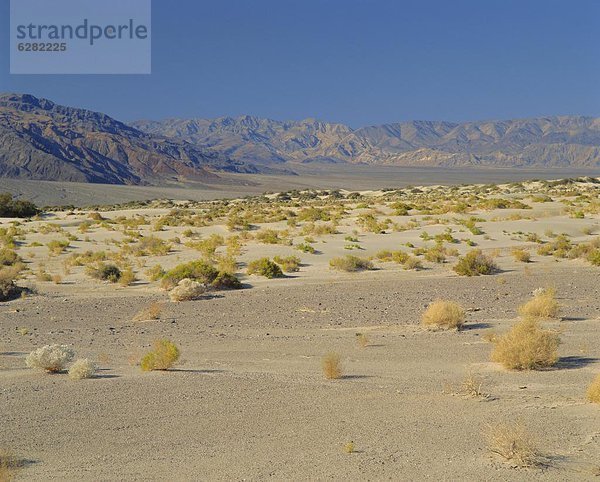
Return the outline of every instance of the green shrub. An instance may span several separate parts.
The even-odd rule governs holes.
[[[242,284],[236,276],[232,274],[227,272],[221,271],[217,276],[211,283],[211,287],[217,290],[240,289],[242,288]]]
[[[7,248],[2,248],[0,251],[0,266],[12,266],[21,261],[21,259],[14,250]]]
[[[299,271],[300,263],[300,259],[296,256],[286,256],[288,257],[275,256],[273,259],[274,262],[281,266],[282,270],[285,272],[295,272]]]
[[[23,218],[35,216],[40,213],[40,210],[32,203],[28,201],[18,200],[13,199],[12,195],[8,193],[0,194],[0,217],[12,217]]]
[[[295,248],[302,252],[308,253],[311,254],[315,254],[316,251],[314,247],[307,243],[303,243],[296,245]]]
[[[173,366],[176,363],[180,356],[180,351],[174,343],[166,339],[158,340],[154,343],[153,350],[147,353],[142,359],[140,363],[141,369],[144,371],[161,370],[167,370]]]
[[[492,258],[484,254],[479,248],[474,250],[470,251],[464,256],[459,258],[458,263],[453,268],[454,271],[460,275],[465,276],[470,276],[489,275],[498,271],[498,268]]]
[[[269,259],[265,257],[260,259],[249,262],[247,268],[247,273],[250,275],[254,274],[264,276],[270,279],[279,277],[283,277],[283,272],[279,265]]]
[[[212,283],[215,280],[219,273],[217,269],[207,262],[202,260],[198,260],[178,265],[165,273],[162,279],[162,287],[166,289],[172,288],[178,284],[183,279],[189,279],[208,285]]]

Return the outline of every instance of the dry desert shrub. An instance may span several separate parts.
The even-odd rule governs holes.
[[[284,272],[295,272],[299,271],[301,261],[299,257],[292,255],[287,257],[275,256],[272,260],[279,265]]]
[[[524,370],[539,369],[554,366],[558,360],[558,348],[560,341],[558,334],[541,328],[537,320],[525,319],[517,323],[505,334],[498,337],[494,342],[494,348],[491,355],[492,361],[500,363],[507,369]]]
[[[134,283],[137,279],[136,275],[131,267],[126,267],[121,273],[121,275],[119,279],[119,283],[123,286],[128,286]]]
[[[366,334],[362,333],[356,333],[356,338],[358,345],[362,348],[364,348],[369,345],[370,341],[369,337]]]
[[[403,268],[406,270],[413,270],[417,271],[422,269],[423,267],[421,260],[414,256],[408,256],[403,262]]]
[[[452,301],[440,300],[436,300],[430,304],[422,315],[422,323],[429,329],[437,330],[446,329],[446,330],[453,329],[459,330],[465,322],[465,310],[457,303]]]
[[[600,404],[600,375],[598,375],[592,382],[589,386],[586,393],[588,400],[594,403]]]
[[[163,266],[157,264],[147,269],[146,268],[145,274],[150,280],[151,281],[157,281],[161,279],[165,274],[165,270],[161,267]]]
[[[96,373],[98,368],[93,362],[88,359],[77,359],[73,364],[69,370],[68,373],[69,378],[73,380],[77,380],[93,378]]]
[[[341,358],[339,354],[334,352],[332,352],[325,355],[322,360],[322,367],[325,378],[330,380],[334,379],[338,379],[342,377],[342,371]]]
[[[4,273],[5,270],[0,270],[0,302],[8,301],[18,297],[22,293],[22,289],[17,286],[13,277],[13,273]]]
[[[520,315],[525,319],[537,320],[548,319],[552,319],[557,317],[560,311],[560,306],[555,297],[555,293],[553,289],[545,289],[536,292],[531,300],[520,306],[518,310]]]
[[[180,356],[180,351],[174,343],[166,339],[154,341],[153,350],[144,355],[140,363],[142,371],[163,370],[167,370],[173,366],[176,363]]]
[[[143,321],[155,320],[159,320],[162,313],[163,307],[162,303],[155,302],[150,304],[147,308],[145,308],[140,311],[133,317],[132,321],[136,322]]]
[[[186,301],[190,301],[195,300],[201,297],[206,291],[206,287],[200,283],[190,279],[186,278],[180,281],[179,281],[178,285],[169,292],[169,298],[174,302]]]
[[[365,259],[350,255],[347,255],[343,257],[339,257],[331,259],[329,263],[331,268],[337,270],[348,272],[355,272],[367,270],[371,270],[375,269],[373,263],[367,259]]]
[[[66,345],[51,344],[53,345],[46,345],[30,353],[26,358],[26,365],[30,368],[37,368],[42,369],[48,372],[54,373],[62,371],[65,367],[74,357],[74,353],[73,349]]]
[[[491,452],[500,456],[504,459],[517,467],[523,468],[536,466],[540,464],[541,455],[537,448],[533,437],[527,430],[521,422],[513,422],[511,423],[502,423],[488,428],[487,439],[488,437],[488,447]]]
[[[18,471],[20,469],[24,466],[24,461],[16,457],[6,450],[0,450],[0,482],[9,482],[15,479]]]
[[[512,250],[512,254],[516,261],[522,262],[524,263],[528,263],[531,261],[531,257],[530,253],[526,250],[521,248],[515,248]]]
[[[86,273],[93,278],[104,281],[108,281],[113,283],[117,283],[121,279],[122,273],[120,269],[116,265],[99,262],[98,264],[92,265],[86,267]]]
[[[355,449],[355,445],[353,441],[351,441],[344,444],[343,449],[344,452],[348,454],[350,454],[354,453]]]

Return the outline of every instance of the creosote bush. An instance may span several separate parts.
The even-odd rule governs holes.
[[[93,362],[88,359],[77,359],[73,364],[68,371],[68,375],[70,379],[77,380],[93,378],[97,371],[97,366]]]
[[[464,256],[459,258],[458,263],[453,268],[454,271],[460,275],[464,276],[468,276],[491,275],[498,271],[498,267],[497,266],[491,257],[485,254],[479,249],[469,251]]]
[[[525,319],[517,323],[505,334],[500,336],[493,340],[494,346],[491,356],[492,361],[500,363],[507,369],[524,370],[540,369],[554,366],[558,360],[558,348],[560,341],[559,334],[541,328],[538,321],[530,319]]]
[[[72,348],[66,345],[51,344],[53,345],[46,345],[31,352],[26,358],[26,365],[30,368],[35,368],[42,369],[48,372],[54,373],[63,371],[68,363],[73,359],[75,354]]]
[[[281,267],[277,264],[269,259],[265,257],[260,259],[249,262],[247,268],[247,272],[250,276],[254,274],[263,276],[270,279],[284,276]]]
[[[560,306],[555,297],[554,290],[550,289],[545,289],[535,295],[531,300],[520,306],[518,310],[520,315],[524,318],[533,320],[552,319],[558,317],[560,310]]]
[[[326,379],[338,379],[342,377],[343,370],[342,372],[341,358],[339,354],[334,352],[332,352],[325,355],[322,360],[322,367],[324,375]]]
[[[117,266],[112,264],[108,264],[100,262],[94,266],[90,266],[86,267],[86,271],[92,278],[110,282],[115,283],[119,282],[122,275],[121,270]]]
[[[457,303],[452,301],[440,300],[436,300],[429,305],[422,316],[422,324],[429,329],[437,330],[444,329],[455,329],[459,330],[465,322],[465,310]]]
[[[144,371],[161,370],[167,370],[172,367],[176,363],[180,356],[180,352],[178,348],[174,343],[167,339],[162,339],[154,342],[153,350],[144,355],[140,363],[141,369]]]
[[[233,274],[218,270],[209,263],[203,260],[198,260],[178,265],[178,266],[166,272],[162,278],[161,285],[163,289],[170,289],[176,286],[182,280],[186,278],[200,283],[209,288],[218,289],[240,289],[242,285]]]
[[[351,255],[347,255],[343,257],[332,258],[329,263],[331,269],[348,272],[355,272],[367,270],[371,270],[375,269],[373,264],[370,260]]]

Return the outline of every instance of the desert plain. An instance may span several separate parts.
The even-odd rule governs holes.
[[[600,373],[600,179],[587,177],[576,179],[352,191],[307,189],[227,200],[186,201],[166,200],[46,210],[35,217],[0,220],[3,248],[17,254],[15,281],[19,293],[0,304],[0,449],[13,460],[3,476],[23,480],[595,480],[600,474],[600,406],[586,398],[586,389]],[[539,323],[560,339],[557,358],[548,368],[508,369],[490,357],[496,341],[520,320],[518,308],[542,290],[552,290],[560,312]],[[92,379],[73,380],[65,372],[49,373],[26,366],[27,354],[48,344],[69,345],[79,358],[91,359],[99,368]],[[210,285],[197,299],[173,302],[169,293],[179,281],[177,267],[199,261],[241,281],[239,287]],[[536,454],[527,464],[497,452],[491,433],[502,427],[521,426]],[[426,329],[421,316],[434,300],[454,301],[464,309],[465,322],[457,330]],[[175,342],[182,356],[167,370],[141,371],[140,359],[161,338]],[[462,276],[453,268],[473,250],[494,262],[490,274]],[[342,371],[332,380],[324,375],[323,358],[338,354]],[[281,269],[265,270],[251,262],[264,258]],[[117,277],[101,279],[108,265],[118,267]]]

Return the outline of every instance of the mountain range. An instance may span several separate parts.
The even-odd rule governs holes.
[[[232,159],[253,163],[312,162],[317,161],[363,163],[376,165],[465,167],[476,166],[503,167],[600,167],[600,119],[580,116],[562,116],[515,120],[456,123],[433,121],[413,121],[352,129],[344,124],[326,123],[311,119],[284,122],[247,116],[225,117],[212,120],[202,119],[151,121],[139,121],[131,124],[146,132],[179,138],[194,144],[209,147],[225,154]]]
[[[160,184],[185,181],[218,181],[223,173],[292,173],[300,163],[326,163],[411,166],[462,167],[555,167],[588,168],[600,167],[600,119],[580,116],[562,116],[515,120],[456,123],[435,121],[413,121],[354,129],[343,124],[322,122],[317,120],[282,121],[246,116],[211,119],[170,119],[162,121],[143,120],[126,124],[101,113],[59,105],[31,94],[0,94],[0,177],[121,184]]]

